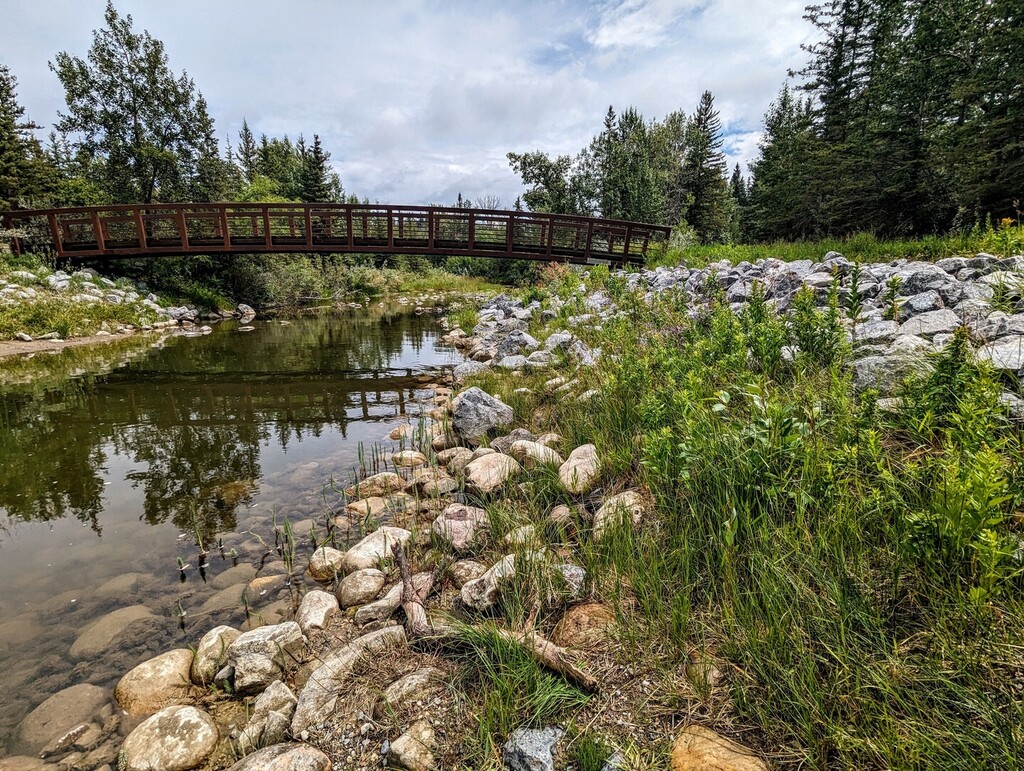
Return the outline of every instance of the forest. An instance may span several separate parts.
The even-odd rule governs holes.
[[[722,124],[712,92],[704,92],[696,106],[650,120],[633,107],[609,108],[600,129],[577,155],[552,156],[542,151],[508,153],[509,162],[527,189],[516,205],[539,211],[593,215],[666,224],[676,228],[678,245],[749,244],[840,238],[864,232],[880,238],[915,238],[1019,224],[1024,155],[1024,7],[1013,0],[834,0],[805,8],[816,42],[807,46],[805,67],[789,74],[765,116],[758,155],[747,167],[726,168]],[[221,144],[207,102],[192,78],[173,70],[160,40],[140,31],[111,4],[85,58],[61,51],[49,65],[65,93],[66,107],[44,141],[19,102],[15,73],[0,65],[0,208],[190,201],[359,201],[345,190],[318,133],[297,138],[266,136],[244,122],[240,131]],[[494,206],[496,196],[462,201],[453,205]]]

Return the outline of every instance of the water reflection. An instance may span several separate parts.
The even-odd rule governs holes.
[[[126,457],[139,466],[128,473],[127,482],[144,491],[143,519],[152,525],[170,521],[184,531],[200,530],[205,537],[236,527],[235,510],[241,504],[251,504],[259,489],[261,447],[271,441],[283,451],[306,436],[320,437],[328,425],[348,439],[350,425],[380,422],[403,412],[415,395],[417,374],[447,358],[441,353],[424,354],[433,337],[429,321],[403,313],[378,312],[351,316],[302,319],[284,324],[270,322],[247,334],[224,327],[211,335],[184,340],[161,340],[143,357],[115,356],[123,365],[104,375],[74,378],[30,387],[10,386],[0,394],[0,466],[7,471],[0,479],[0,506],[12,519],[46,521],[72,515],[101,533],[100,514],[109,452]]]
[[[0,706],[0,748],[27,712],[55,691],[82,681],[108,686],[129,667],[165,648],[196,643],[203,632],[220,623],[245,624],[250,608],[240,604],[241,589],[269,561],[282,558],[257,536],[262,533],[272,547],[277,523],[329,519],[324,484],[345,482],[360,461],[359,447],[380,442],[403,413],[415,412],[430,393],[419,382],[425,372],[453,362],[454,353],[435,347],[436,321],[388,308],[280,322],[265,321],[244,334],[231,322],[202,337],[141,336],[103,346],[0,362],[0,627],[0,690],[9,696]],[[154,617],[126,629],[103,655],[75,661],[68,651],[88,626],[115,609],[144,604]],[[251,601],[260,611],[288,600],[280,593]],[[211,553],[197,561],[197,542]],[[301,548],[310,549],[307,523]],[[192,567],[179,575],[178,559]]]

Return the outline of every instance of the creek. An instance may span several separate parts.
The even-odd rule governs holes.
[[[433,407],[430,383],[438,372],[461,358],[436,344],[441,329],[432,314],[415,315],[406,308],[382,305],[348,312],[306,316],[286,321],[260,320],[246,333],[234,321],[217,324],[212,333],[195,337],[150,333],[107,344],[0,361],[0,693],[0,749],[7,743],[26,714],[51,694],[83,681],[110,688],[130,667],[164,650],[196,644],[201,635],[218,624],[242,626],[260,613],[272,624],[292,607],[302,589],[304,558],[312,549],[311,531],[332,518],[345,505],[341,491],[361,468],[373,472],[383,454],[400,446],[387,438],[392,427]],[[294,558],[296,575],[285,589],[242,599],[243,590],[255,577],[283,573]]]

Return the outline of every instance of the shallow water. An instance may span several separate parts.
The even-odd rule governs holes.
[[[340,491],[362,463],[372,472],[373,446],[392,447],[385,437],[401,416],[430,408],[425,375],[455,362],[455,353],[434,345],[439,331],[435,318],[388,307],[278,321],[257,321],[253,332],[239,332],[235,322],[219,324],[211,335],[195,337],[149,335],[107,345],[0,362],[0,693],[0,749],[29,711],[52,693],[80,682],[111,686],[124,671],[157,652],[191,643],[218,623],[244,624],[250,614],[265,613],[270,621],[293,599],[287,590],[242,606],[240,591],[253,576],[273,570],[287,550],[278,548],[285,520],[294,524],[298,553],[311,549],[310,520],[324,523],[341,504]],[[112,611],[132,605],[141,617],[104,646],[82,631]]]

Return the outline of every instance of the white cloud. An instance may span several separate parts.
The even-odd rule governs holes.
[[[178,0],[174,3],[114,0],[119,10],[165,43],[173,69],[187,69],[206,96],[221,137],[235,137],[245,116],[256,133],[320,135],[348,191],[376,200],[407,204],[452,201],[458,192],[473,198],[492,193],[511,203],[523,188],[505,161],[507,151],[535,150],[574,154],[598,130],[608,105],[637,107],[647,118],[660,117],[675,109],[692,111],[704,89],[712,89],[726,129],[730,162],[746,163],[754,155],[762,116],[791,67],[798,67],[804,58],[799,48],[812,31],[801,18],[803,0],[623,0],[595,6],[585,1],[534,0],[512,4],[404,0],[371,4],[295,0],[286,8],[266,0]],[[50,124],[63,104],[61,86],[45,64],[61,49],[84,56],[91,39],[89,31],[101,25],[105,0],[7,0],[4,26],[10,30],[0,57],[20,79],[20,98],[35,121]]]

